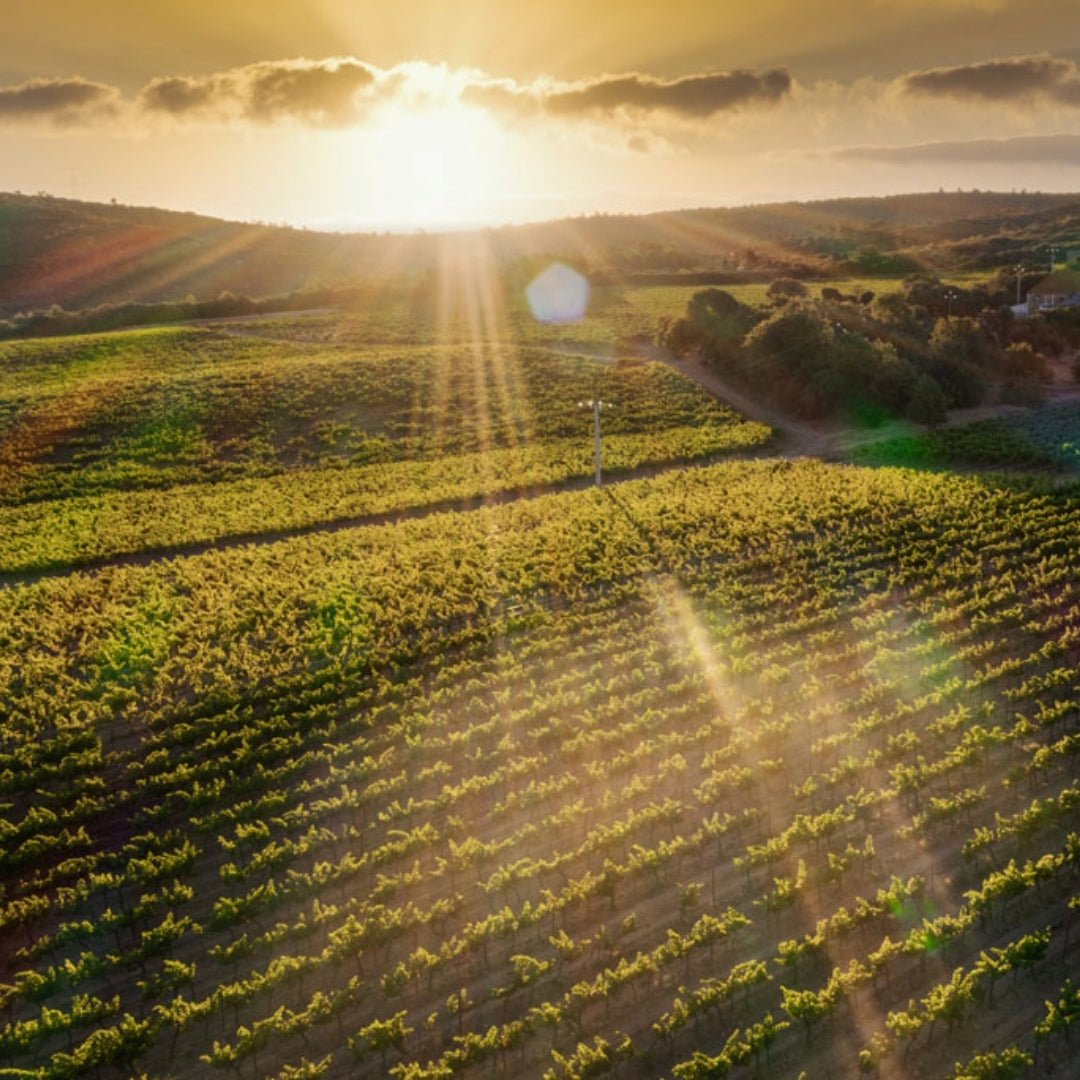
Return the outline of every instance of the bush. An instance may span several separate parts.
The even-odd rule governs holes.
[[[767,290],[767,296],[774,301],[805,297],[809,294],[806,286],[801,282],[791,278],[779,278],[770,283]]]

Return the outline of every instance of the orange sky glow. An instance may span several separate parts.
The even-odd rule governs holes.
[[[611,0],[496,3],[489,0],[399,0],[393,5],[345,0],[173,2],[43,0],[8,12],[0,48],[0,188],[162,206],[236,218],[340,229],[402,230],[495,224],[572,215],[954,188],[1076,190],[1080,185],[1080,10],[1073,0],[850,0],[729,2]]]

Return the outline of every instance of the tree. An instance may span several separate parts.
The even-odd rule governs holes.
[[[1052,932],[1049,927],[1043,931],[1026,935],[1002,949],[1001,954],[1013,971],[1013,983],[1015,983],[1019,970],[1024,969],[1029,971],[1046,956]]]
[[[905,336],[920,342],[926,340],[931,324],[931,317],[924,307],[909,304],[902,293],[885,293],[873,299],[870,305],[870,311],[873,318],[886,326],[901,332]]]
[[[938,383],[928,375],[922,374],[915,382],[907,412],[908,417],[918,423],[934,426],[943,423],[947,415],[947,404],[945,395]]]
[[[876,399],[884,406],[897,412],[902,412],[910,402],[918,377],[918,373],[909,361],[900,356],[893,344],[878,339],[872,343],[874,354],[874,363],[871,379],[871,388]]]
[[[333,1055],[328,1055],[317,1062],[311,1062],[304,1058],[296,1065],[286,1065],[278,1074],[275,1080],[317,1080],[322,1077],[328,1072]]]
[[[1057,1002],[1045,1001],[1046,1012],[1035,1028],[1036,1038],[1040,1040],[1047,1038],[1056,1031],[1064,1031],[1067,1039],[1071,1041],[1070,1026],[1080,1015],[1080,991],[1074,988],[1070,980],[1066,979]]]
[[[852,385],[838,370],[831,368],[823,368],[813,374],[810,383],[810,387],[826,411],[832,412],[841,408],[851,400]]]
[[[776,1022],[771,1012],[766,1014],[762,1021],[753,1025],[747,1032],[747,1038],[755,1058],[764,1049],[766,1060],[767,1069],[770,1063],[770,1047],[780,1033],[789,1026],[787,1021]]]
[[[928,343],[933,354],[939,359],[953,365],[969,365],[977,369],[985,368],[997,359],[998,347],[993,337],[977,319],[966,317],[939,318],[935,321]]]
[[[745,344],[758,357],[779,363],[784,367],[808,376],[828,363],[833,341],[832,330],[819,313],[811,307],[789,305],[778,310],[769,318],[755,327],[747,336]]]
[[[710,340],[734,344],[740,344],[746,333],[756,324],[760,317],[753,309],[737,300],[728,292],[713,287],[695,293],[688,302],[686,316],[690,323]]]
[[[463,988],[458,992],[449,995],[446,1002],[448,1010],[456,1015],[458,1019],[458,1033],[461,1034],[462,1030],[464,1014],[472,1004],[467,988]]]

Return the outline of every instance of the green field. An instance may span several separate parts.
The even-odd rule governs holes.
[[[1075,473],[1080,465],[1080,402],[1065,400],[1026,410],[1019,410],[1008,416],[911,436],[904,436],[870,443],[855,451],[856,460],[870,464],[901,464],[933,467],[970,466],[1048,470],[1065,474]]]
[[[746,421],[659,360],[636,358],[618,343],[684,300],[672,289],[622,291],[575,328],[527,327],[517,311],[474,336],[469,319],[321,314],[3,344],[0,359],[0,1080],[89,1077],[574,1078],[1065,1076],[1074,1065],[1080,867],[1080,580],[1080,495],[1056,476],[957,473],[771,457],[769,428]],[[596,393],[615,406],[604,414],[606,487],[592,488],[592,414],[578,403]]]

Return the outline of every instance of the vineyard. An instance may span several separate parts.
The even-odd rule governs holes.
[[[510,345],[478,348],[462,345],[367,348],[260,339],[254,326],[245,337],[202,328],[133,331],[0,345],[0,502],[9,505],[101,491],[141,489],[271,475],[298,468],[379,464],[540,445],[589,434],[589,417],[582,417],[577,403],[597,390],[619,407],[605,420],[611,434],[653,436],[667,428],[733,426],[742,420],[662,364],[628,360],[606,363],[588,357]]]
[[[613,475],[655,466],[761,449],[772,433],[721,405],[663,363],[623,358],[612,361],[511,344],[360,347],[257,336],[286,331],[268,319],[239,333],[207,328],[152,329],[0,345],[0,575],[179,549],[224,538],[290,533],[327,524],[544,489],[592,477],[591,415],[580,403],[598,393],[613,406],[605,416],[604,467]]]
[[[1080,497],[1049,482],[768,459],[731,461],[488,506],[78,572],[0,590],[2,893],[0,897],[0,1077],[481,1077],[967,1077],[1071,1075],[1075,1052],[1080,802],[1075,765],[1080,677]],[[204,421],[165,467],[184,482],[169,492],[134,468],[133,439],[85,418],[112,407],[128,334],[108,339],[109,354],[8,354],[2,375],[25,393],[8,418],[4,567],[59,566],[105,552],[150,551],[184,534],[219,535],[323,517],[344,498],[384,506],[409,484],[388,479],[373,495],[333,485],[372,463],[346,462],[364,417],[389,469],[434,469],[441,458],[556,451],[567,401],[594,379],[622,380],[611,439],[675,439],[746,426],[656,364],[593,367],[564,357],[567,385],[517,366],[532,401],[530,438],[515,443],[497,394],[477,391],[410,431],[385,431],[398,412],[347,407],[349,432],[305,471],[282,450],[283,416],[312,387],[359,385],[364,366],[318,343],[282,358],[274,341],[147,331],[160,360],[143,362],[127,415],[150,417],[174,349],[221,349],[190,377],[191,415],[210,408],[223,381],[251,373],[231,400],[260,417],[249,429],[275,452],[229,455]],[[670,441],[641,460],[695,456]],[[312,406],[297,439],[332,419]],[[506,483],[519,484],[524,463],[507,457]],[[80,468],[99,489],[73,494]]]

